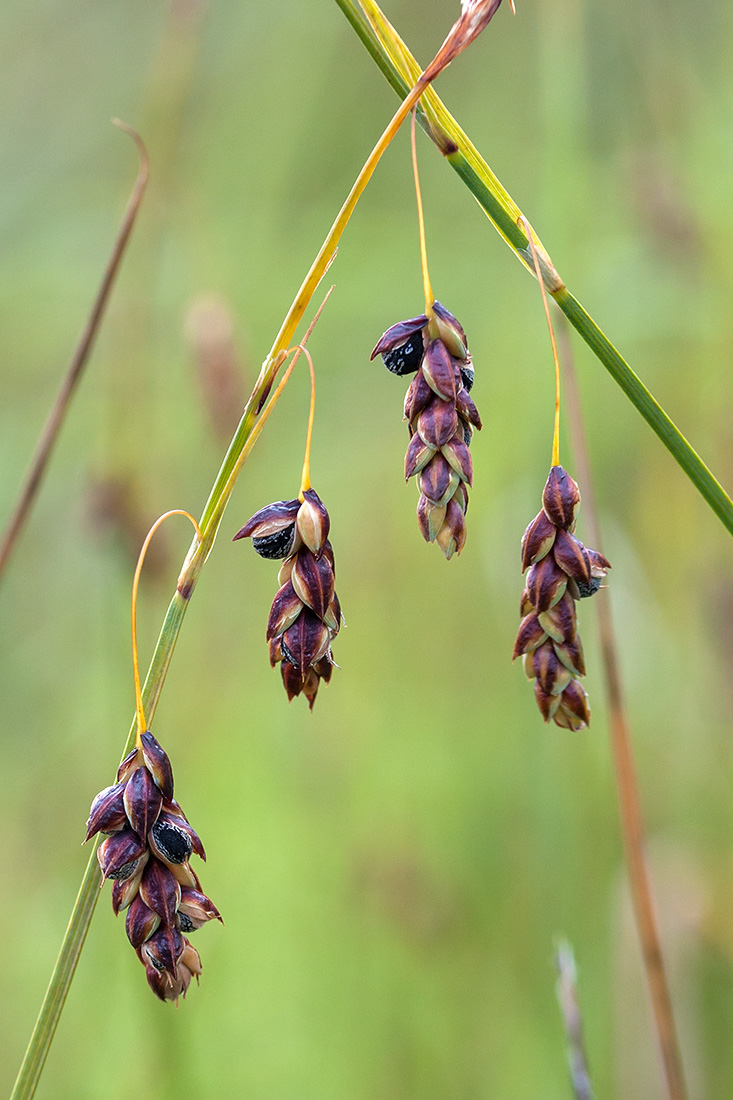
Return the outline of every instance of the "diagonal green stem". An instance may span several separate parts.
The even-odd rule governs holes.
[[[667,448],[698,490],[728,529],[733,534],[733,503],[719,482],[642,382],[576,299],[565,288],[554,295],[556,302],[568,319]]]
[[[733,501],[697,453],[607,337],[565,286],[533,231],[547,289],[585,342],[663,443],[728,530],[733,535]],[[525,266],[534,274],[526,233],[519,223],[521,211],[431,87],[423,96],[418,111],[418,121],[475,197],[497,230]],[[335,0],[388,81],[401,97],[412,84],[421,67],[373,0]]]

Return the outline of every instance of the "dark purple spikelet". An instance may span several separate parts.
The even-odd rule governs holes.
[[[535,684],[535,697],[544,721],[573,730],[580,730],[589,724],[590,712],[586,693],[578,680],[586,673],[582,645],[577,630],[576,601],[597,591],[610,565],[603,555],[584,546],[573,533],[580,497],[578,486],[561,466],[552,466],[543,493],[543,509],[528,526],[522,540],[522,571],[528,571],[520,609],[522,617],[514,649],[514,658],[522,656],[526,674]]]
[[[200,883],[188,860],[194,853],[206,860],[203,844],[173,797],[173,774],[168,756],[150,732],[146,730],[118,770],[117,784],[102,791],[93,801],[87,825],[87,840],[99,832],[109,834],[96,851],[103,877],[113,879],[112,906],[116,915],[126,909],[126,934],[144,964],[151,989],[163,1000],[176,1000],[187,991],[192,977],[201,975],[200,957],[181,933],[194,931],[211,919],[222,920],[216,907],[201,891]]]
[[[447,559],[462,551],[466,537],[467,488],[473,484],[473,468],[469,449],[474,429],[481,429],[481,419],[469,393],[474,381],[474,372],[465,334],[459,322],[440,302],[434,301],[430,316],[424,315],[394,325],[382,335],[370,358],[380,355],[390,371],[397,374],[416,373],[407,391],[404,409],[411,437],[405,460],[405,480],[417,476],[420,493],[417,510],[418,526],[426,542],[436,541]]]
[[[285,554],[266,553],[262,556],[284,558],[279,574],[279,588],[271,608],[266,633],[272,665],[280,664],[282,680],[289,700],[304,693],[312,709],[321,681],[330,681],[332,667],[331,644],[341,627],[341,610],[335,591],[334,552],[329,541],[330,523],[328,512],[316,492],[308,488],[300,500],[273,503],[259,510],[237,534],[234,539],[251,537],[255,548],[262,553],[257,540],[272,537],[274,533],[287,531]],[[408,329],[416,322],[406,322],[408,338],[421,329]]]

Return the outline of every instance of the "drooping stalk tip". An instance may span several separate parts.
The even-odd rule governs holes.
[[[131,598],[131,619],[132,655],[137,727],[136,736],[136,745],[139,750],[142,746],[141,739],[147,725],[144,709],[139,668],[137,633],[137,598],[141,573],[149,546],[155,533],[165,520],[174,515],[182,515],[188,519],[194,527],[199,546],[202,542],[202,533],[198,523],[192,515],[183,509],[173,509],[165,513],[158,518],[148,532],[141,548],[136,565],[133,580]]]
[[[424,215],[417,159],[416,140],[416,123],[417,103],[412,111],[411,124],[411,144],[412,160],[418,217],[421,264],[425,302],[425,314],[432,321],[434,297],[430,280],[428,266]]]
[[[311,489],[310,472],[310,462],[315,410],[315,398],[316,394],[315,375],[313,361],[310,353],[303,345],[299,345],[308,360],[310,374],[311,390],[309,416],[304,457],[299,496],[301,503],[305,500],[305,493]]]
[[[462,0],[462,11],[435,57],[425,70],[425,77],[432,81],[461,53],[471,44],[486,27],[501,5],[501,0]],[[509,0],[511,11],[515,12],[514,0]]]

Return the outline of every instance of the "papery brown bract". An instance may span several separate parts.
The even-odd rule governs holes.
[[[128,824],[124,801],[125,783],[118,783],[104,789],[93,800],[88,820],[85,841],[87,841],[98,832],[109,833],[115,833],[124,829]]]
[[[139,862],[146,852],[146,844],[133,829],[129,828],[108,838],[97,848],[97,858],[104,878],[108,878],[124,880],[132,876],[137,867]]]
[[[125,810],[130,824],[139,837],[144,840],[157,817],[163,802],[163,797],[147,767],[143,765],[133,771],[125,786],[124,799]]]
[[[141,736],[141,743],[144,762],[155,783],[160,790],[164,798],[168,800],[172,799],[174,786],[172,768],[167,755],[150,731],[145,731]]]

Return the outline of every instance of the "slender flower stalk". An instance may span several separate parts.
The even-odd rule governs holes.
[[[540,242],[535,238],[544,284],[572,325],[652,429],[729,532],[733,535],[733,501],[695,450],[604,333],[567,288]],[[418,120],[444,157],[470,190],[496,229],[523,264],[534,274],[529,240],[521,222],[522,212],[465,133],[450,114],[434,90],[430,88],[425,91],[418,109]],[[421,67],[374,0],[335,0],[397,95],[403,96],[412,85]]]
[[[36,499],[54,447],[62,427],[75,391],[91,354],[120,265],[143,199],[149,176],[149,161],[146,148],[140,136],[128,125],[115,119],[113,123],[130,136],[136,144],[139,156],[139,170],[117,236],[86,324],[56,398],[40,436],[28,471],[13,512],[0,541],[0,581]]]
[[[298,499],[303,502],[307,491],[311,489],[310,468],[311,449],[315,414],[315,402],[316,388],[314,367],[311,355],[306,349],[302,348],[309,365],[311,384],[311,393],[308,424],[300,489]]]
[[[421,264],[425,302],[425,310],[426,316],[430,317],[433,303],[435,299],[430,280],[428,268],[424,215],[418,167],[416,143],[416,129],[417,103],[412,111],[411,124],[411,147],[413,170],[418,216]]]
[[[189,519],[195,530],[197,541],[201,543],[202,535],[199,524],[191,514],[181,509],[174,509],[166,512],[158,518],[147,533],[139,554],[133,578],[131,602],[131,632],[133,675],[136,711],[135,746],[139,751],[142,747],[142,735],[148,728],[145,713],[140,680],[137,632],[137,601],[140,577],[150,543],[157,530],[170,516],[181,515]]]
[[[630,726],[619,669],[618,650],[609,601],[605,596],[597,601],[602,663],[609,711],[609,731],[615,771],[621,830],[633,905],[667,1090],[669,1100],[687,1100],[687,1091],[672,1002],[652,895],[652,883],[645,856],[646,840]],[[563,364],[571,435],[577,463],[585,486],[585,511],[588,528],[595,543],[601,545],[601,535],[580,400],[569,335],[563,330]]]

